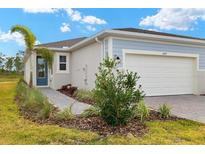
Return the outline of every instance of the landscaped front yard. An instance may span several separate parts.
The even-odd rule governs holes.
[[[0,144],[205,144],[205,125],[190,121],[186,120],[170,121],[151,121],[145,122],[149,130],[147,134],[142,137],[133,137],[132,135],[124,136],[114,136],[102,137],[96,133],[91,132],[65,128],[61,128],[55,125],[42,125],[34,123],[21,117],[18,111],[16,103],[14,102],[15,90],[17,79],[13,78],[9,80],[10,77],[1,75],[0,80],[0,140]]]

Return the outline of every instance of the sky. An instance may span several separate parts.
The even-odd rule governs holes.
[[[105,29],[122,28],[131,27],[164,32],[176,34],[196,37],[205,38],[205,9],[188,9],[184,8],[172,9],[162,9],[158,8],[150,9],[142,9],[144,8],[136,9],[83,9],[73,8],[51,9],[53,8],[37,9],[25,8],[23,9],[0,9],[0,52],[1,52],[9,56],[14,56],[18,50],[24,50],[25,47],[23,38],[20,33],[15,33],[11,34],[10,29],[13,25],[20,24],[29,27],[36,37],[37,39],[36,44],[51,42],[69,39],[78,37],[95,35],[94,34]]]

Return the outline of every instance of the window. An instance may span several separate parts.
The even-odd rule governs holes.
[[[63,53],[57,52],[56,55],[56,63],[57,61],[56,68],[56,73],[69,73],[69,55],[70,57],[69,53]]]
[[[60,55],[59,58],[59,70],[62,71],[66,71],[67,70],[66,61],[67,63],[66,59],[66,56],[64,56]]]
[[[45,72],[46,74],[45,67],[45,60],[44,62],[43,58],[38,57],[37,60],[37,74],[38,78],[45,78],[46,76],[46,75]]]

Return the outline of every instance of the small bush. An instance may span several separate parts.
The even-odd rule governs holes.
[[[74,92],[74,97],[76,97],[76,99],[83,102],[86,101],[93,101],[93,91],[83,90],[84,89],[80,89]]]
[[[97,107],[91,106],[91,107],[85,110],[81,115],[83,117],[89,117],[100,116],[100,111]]]
[[[53,105],[52,105],[49,103],[47,103],[45,102],[42,109],[40,111],[38,115],[39,119],[40,118],[46,119],[50,117],[54,109]]]
[[[71,109],[72,109],[72,104],[71,106],[66,108],[62,111],[58,112],[56,116],[58,118],[56,119],[65,120],[69,120],[74,118],[74,116]]]
[[[16,87],[16,95],[21,99],[23,99],[25,97],[28,90],[29,89],[25,82],[21,79],[18,83]]]
[[[146,106],[142,100],[141,102],[137,104],[136,115],[138,117],[139,117],[141,122],[144,122],[145,120],[149,115],[149,110]]]
[[[161,118],[165,119],[169,117],[170,115],[170,108],[167,104],[163,104],[162,106],[161,104],[158,110],[159,113]]]
[[[114,126],[117,125],[125,124],[130,120],[132,119],[134,114],[135,114],[135,108],[138,103],[142,100],[144,96],[140,86],[136,86],[139,77],[137,73],[117,69],[117,65],[118,65],[117,61],[107,58],[101,63],[99,67],[99,71],[96,75],[94,94],[95,105],[99,108],[100,112],[100,116],[109,124]]]
[[[17,85],[16,89],[16,93],[19,98],[18,103],[23,110],[32,114],[32,116],[40,118],[49,118],[54,109],[54,107],[50,104],[48,100],[38,89],[34,88],[30,88],[25,82],[21,80]]]

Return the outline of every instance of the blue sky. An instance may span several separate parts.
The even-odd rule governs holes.
[[[37,38],[38,42],[43,43],[68,39],[78,37],[85,36],[89,36],[98,32],[104,29],[116,28],[123,27],[130,27],[146,29],[178,34],[198,37],[205,38],[205,9],[144,9],[139,9],[0,9],[0,52],[9,55],[14,55],[19,50],[24,50],[24,45],[23,40],[21,35],[17,33],[15,34],[10,34],[9,30],[12,25],[19,24],[25,25],[30,28]]]

